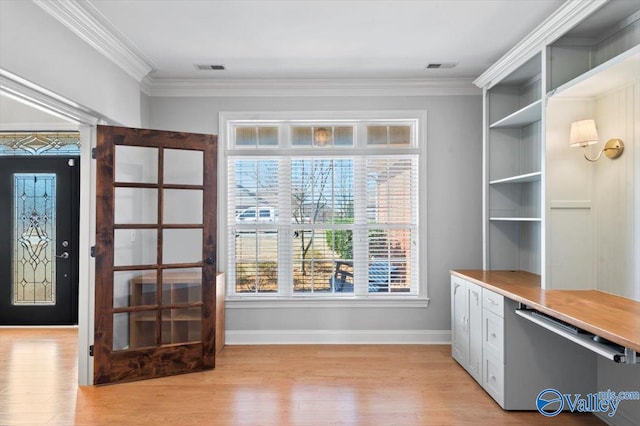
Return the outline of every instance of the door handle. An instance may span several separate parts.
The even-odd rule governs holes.
[[[65,251],[66,252],[64,252],[60,255],[56,254],[55,257],[57,258],[68,259],[70,255],[69,254],[69,253]]]

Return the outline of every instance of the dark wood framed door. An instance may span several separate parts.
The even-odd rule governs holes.
[[[66,325],[77,324],[78,314],[78,241],[79,219],[79,157],[51,157],[15,156],[0,158],[0,240],[4,242],[0,246],[0,325]]]
[[[216,245],[217,189],[217,136],[105,126],[97,126],[97,155],[95,332],[94,347],[94,384],[104,384],[167,376],[213,368],[215,364]]]

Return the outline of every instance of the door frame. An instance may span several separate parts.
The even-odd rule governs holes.
[[[54,94],[45,88],[0,69],[0,93],[29,106],[69,121],[69,125],[58,129],[52,129],[49,124],[47,130],[72,130],[80,132],[80,205],[79,209],[80,223],[79,229],[78,314],[78,384],[84,386],[93,384],[93,359],[90,355],[90,347],[93,343],[95,285],[95,265],[90,254],[91,248],[95,243],[95,196],[96,184],[95,163],[91,158],[92,148],[96,147],[96,125],[100,124],[121,125],[119,123],[61,96]],[[21,129],[0,129],[4,130],[43,130],[43,126],[38,124],[37,128],[28,129],[21,123]]]

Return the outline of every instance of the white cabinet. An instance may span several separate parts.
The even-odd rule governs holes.
[[[482,340],[483,349],[484,353],[490,353],[502,362],[504,359],[504,318],[485,308],[484,307],[482,317],[483,321]]]
[[[452,325],[452,355],[487,392],[502,405],[504,366],[504,340],[503,297],[485,289],[474,283],[456,276],[451,276]]]
[[[451,307],[452,317],[451,321],[452,333],[451,339],[452,351],[452,357],[465,368],[468,363],[469,353],[469,344],[467,324],[468,310],[466,291],[466,281],[452,276],[451,281]]]
[[[458,277],[452,276],[451,281],[452,327],[452,355],[479,383],[482,379],[482,310],[481,287]]]
[[[496,357],[486,353],[483,358],[483,379],[481,383],[482,386],[485,390],[498,404],[504,408],[504,363]]]
[[[536,410],[536,398],[539,392],[548,388],[558,389],[565,393],[577,393],[586,394],[596,389],[596,358],[595,354],[518,316],[515,311],[520,308],[518,303],[457,275],[451,276],[452,313],[452,356],[483,388],[502,408],[509,410]]]
[[[502,406],[504,406],[504,364],[505,360],[504,349],[504,297],[489,290],[482,288],[483,307],[482,312],[482,340],[483,366],[482,387]]]

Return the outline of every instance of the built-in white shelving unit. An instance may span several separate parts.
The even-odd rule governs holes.
[[[491,185],[501,184],[508,183],[522,183],[540,181],[542,173],[538,171],[539,172],[535,172],[499,179],[493,180],[488,183]]]
[[[541,119],[542,107],[541,109],[542,101],[539,99],[503,118],[490,125],[490,128],[520,128],[535,123]]]
[[[549,92],[547,97],[560,98],[592,98],[604,94],[628,84],[635,80],[640,79],[640,75],[638,75],[637,63],[640,57],[640,45],[632,48],[563,84],[559,87]]]
[[[640,2],[615,0],[609,2],[545,48],[549,59],[545,113],[547,117],[545,129],[546,200],[545,205],[545,231],[548,236],[545,251],[549,259],[562,258],[562,262],[547,262],[545,289],[574,289],[593,288],[640,300],[640,267],[640,233],[634,232],[640,225],[640,145],[638,123],[640,75]],[[626,149],[620,158],[611,161],[603,155],[600,161],[589,163],[583,159],[581,150],[567,146],[567,139],[571,122],[583,119],[594,119],[598,128],[599,142],[587,150],[594,157],[608,139],[615,138],[623,140]],[[561,234],[565,238],[553,238]]]
[[[528,51],[516,62],[510,52],[475,82],[484,89],[484,157],[485,161],[484,244],[484,269],[522,270],[541,275],[543,289],[545,285],[547,240],[552,242],[559,220],[549,227],[546,217],[550,212],[561,215],[563,220],[574,214],[577,222],[587,220],[588,212],[594,212],[594,204],[588,195],[568,187],[562,198],[547,199],[547,189],[566,188],[560,177],[576,162],[578,168],[587,169],[579,151],[570,151],[566,141],[571,121],[590,114],[589,110],[565,114],[577,100],[601,95],[631,81],[638,80],[637,69],[631,62],[640,55],[640,4],[632,1],[613,0],[565,4],[563,13],[573,24],[560,31],[551,31],[543,37],[538,34],[539,47],[527,50],[518,45],[515,50]],[[561,97],[567,106],[554,109],[553,116],[549,116],[549,101]],[[550,134],[562,143],[561,147],[549,150],[545,141]],[[553,158],[552,182],[548,181],[547,160]],[[583,228],[576,237],[593,231]],[[590,180],[581,175],[583,188]],[[570,205],[568,209],[557,209],[558,205]],[[556,208],[550,211],[551,202]]]
[[[528,217],[490,217],[489,221],[495,221],[514,222],[540,222],[542,218]]]
[[[542,151],[542,130],[543,94],[541,77],[542,73],[542,54],[538,53],[499,82],[486,90],[485,103],[486,119],[485,154],[488,185],[486,202],[485,269],[519,269],[540,274],[540,259],[542,210],[541,205]]]
[[[595,289],[640,300],[640,121],[640,2],[628,0],[583,0],[566,2],[552,16],[474,82],[483,89],[484,208],[483,217],[484,270],[520,270],[539,275],[542,289]],[[516,403],[516,390],[526,389],[555,363],[549,360],[552,348],[568,366],[554,371],[553,379],[576,384],[568,369],[574,368],[581,353],[573,342],[541,343],[550,336],[546,329],[526,326],[516,314],[517,304],[513,299],[494,304],[482,304],[483,344],[480,348],[472,342],[478,307],[474,287],[454,277],[452,291],[452,355],[476,378],[482,376],[482,387],[505,409],[533,409],[531,395],[523,399],[523,404]],[[609,138],[624,139],[625,150],[621,158],[587,162],[581,149],[569,146],[570,123],[584,119],[595,119],[600,141],[588,154],[595,156]],[[587,368],[583,365],[574,369],[583,379],[596,381],[600,388],[633,386],[640,380],[637,365],[630,365],[625,372],[599,361]],[[611,424],[630,424],[640,417],[640,408],[628,405],[623,408]],[[534,371],[544,358],[544,366],[523,383],[523,373]],[[545,353],[527,362],[525,358],[543,347]],[[499,335],[504,343],[496,353],[493,343]],[[479,370],[474,366],[481,353],[483,362]],[[538,387],[549,386],[549,377]],[[526,351],[526,345],[533,342],[534,346]],[[557,352],[560,344],[568,346]],[[576,356],[567,355],[573,349]]]

